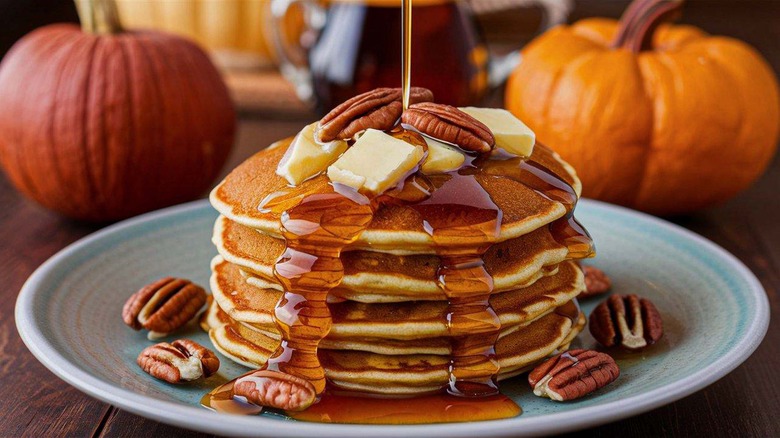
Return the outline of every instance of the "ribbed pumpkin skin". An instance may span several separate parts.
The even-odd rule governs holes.
[[[84,33],[74,25],[54,25],[41,28],[27,35],[14,46],[0,65],[0,163],[15,187],[44,206],[73,218],[94,221],[115,220],[196,198],[205,192],[218,174],[233,144],[235,125],[235,112],[226,88],[216,70],[201,49],[179,37],[153,32],[133,32],[102,36]]]
[[[540,141],[552,147],[576,168],[583,182],[583,195],[659,214],[678,214],[692,211],[726,200],[749,186],[766,168],[776,149],[780,119],[778,85],[772,70],[756,51],[744,43],[730,38],[710,36],[691,26],[661,26],[653,37],[653,50],[636,53],[608,47],[618,29],[616,20],[589,19],[551,30],[526,47],[522,63],[510,78],[505,95],[507,108],[534,129]]]

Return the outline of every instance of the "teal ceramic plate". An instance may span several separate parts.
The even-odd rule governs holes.
[[[576,402],[558,403],[532,396],[522,376],[500,385],[524,410],[520,417],[498,421],[412,426],[335,425],[297,422],[277,416],[238,417],[213,413],[199,406],[200,395],[219,382],[241,374],[246,370],[223,357],[219,375],[199,384],[175,386],[154,380],[139,369],[134,358],[150,343],[142,333],[128,329],[120,319],[121,308],[127,297],[141,286],[160,277],[171,275],[189,278],[203,285],[208,284],[209,262],[215,252],[210,242],[211,226],[217,214],[203,201],[166,209],[111,226],[64,249],[39,268],[25,284],[15,307],[18,329],[26,345],[39,360],[62,379],[94,397],[140,415],[171,424],[214,433],[234,435],[376,437],[393,435],[462,437],[469,436],[535,435],[563,432],[625,418],[682,398],[721,378],[746,359],[759,344],[768,327],[769,311],[766,294],[753,274],[733,256],[707,240],[674,225],[646,215],[610,205],[584,200],[578,208],[578,216],[597,242],[598,258],[591,262],[611,275],[616,293],[636,293],[654,300],[664,318],[665,338],[650,349],[634,355],[618,355],[621,377],[608,387]],[[193,325],[183,335],[210,346],[207,335]],[[596,344],[586,331],[574,345],[590,349]],[[589,313],[595,302],[585,301],[582,308]]]

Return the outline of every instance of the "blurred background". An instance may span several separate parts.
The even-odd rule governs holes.
[[[220,139],[234,145],[216,178],[223,175],[255,151],[298,130],[347,98],[380,86],[400,86],[400,0],[114,0],[123,29],[133,31],[149,29],[175,34],[194,42],[206,52],[224,82],[238,117],[234,138],[226,133]],[[780,0],[687,0],[682,15],[673,17],[679,23],[695,26],[710,34],[735,38],[756,49],[734,64],[747,73],[758,62],[765,71],[752,90],[736,90],[739,95],[774,97],[774,102],[760,101],[740,127],[765,133],[764,138],[745,140],[745,147],[754,151],[755,159],[741,164],[746,170],[735,176],[733,184],[717,188],[691,188],[689,196],[668,201],[669,193],[678,194],[677,187],[653,189],[649,200],[633,202],[632,198],[642,194],[603,193],[593,183],[614,169],[625,168],[619,159],[600,170],[585,153],[546,132],[528,114],[528,105],[505,85],[513,71],[522,83],[529,73],[518,67],[521,49],[556,25],[596,17],[619,19],[631,2],[627,0],[414,0],[412,84],[432,89],[438,102],[460,106],[477,105],[508,108],[539,132],[541,141],[555,148],[580,171],[585,183],[585,195],[667,216],[718,205],[746,188],[765,171],[777,145],[777,87],[773,72],[780,71]],[[76,4],[104,3],[96,0],[0,0],[0,54],[5,57],[15,42],[33,30],[50,23],[79,22]],[[92,220],[113,220],[194,197],[173,196],[167,202],[114,214],[85,215],[66,211],[36,197],[31,188],[20,191],[67,216]],[[717,110],[687,124],[705,129]],[[24,186],[13,165],[4,166],[14,186]],[[709,96],[729,93],[731,85],[721,84],[704,93]],[[712,168],[710,187],[717,185],[720,161],[707,165]],[[682,144],[679,154],[697,155],[695,144]],[[5,120],[11,128],[17,125],[13,115],[24,111],[16,107]],[[212,118],[206,110],[192,116]],[[676,186],[696,183],[680,178]],[[584,78],[596,87],[597,78]],[[657,176],[656,181],[668,180],[665,174]],[[631,161],[636,158],[626,154],[621,159]],[[611,144],[611,137],[601,143]]]
[[[397,10],[387,10],[388,0],[374,1],[376,11],[365,14],[360,1],[330,2],[330,17],[326,19],[327,2],[302,1],[238,0],[116,0],[123,24],[130,29],[151,28],[173,32],[194,40],[207,50],[224,75],[239,110],[258,115],[303,115],[317,104],[312,87],[319,86],[319,112],[327,109],[359,91],[366,91],[372,84],[360,84],[361,76],[390,76],[390,81],[398,82],[400,39],[400,15]],[[473,63],[474,47],[484,42],[491,55],[502,55],[521,48],[547,27],[562,22],[572,23],[587,17],[620,17],[630,0],[472,0],[460,2],[416,1],[414,5],[468,3],[467,11],[451,11],[449,7],[433,8],[438,21],[448,21],[449,34],[429,30],[442,24],[436,22],[427,28],[415,28],[417,55],[415,70],[421,70],[424,62],[448,67],[448,76],[463,76],[451,80],[477,83],[449,87],[456,92],[450,103],[465,104],[482,103],[481,98],[486,95],[488,102],[497,103],[502,93],[489,85],[500,87],[509,64],[488,84],[487,78],[473,79],[487,67],[476,62],[475,72],[451,72]],[[780,71],[780,0],[687,0],[681,22],[701,27],[709,33],[735,37],[757,48],[776,71]],[[4,55],[19,38],[36,28],[51,23],[79,21],[73,0],[0,0],[0,56]],[[372,66],[341,66],[350,50],[386,54],[382,59],[374,58]],[[439,44],[435,51],[430,48],[443,38],[455,46],[451,52]],[[419,10],[415,16],[418,27],[432,15]],[[307,64],[316,72],[305,77],[295,70]],[[285,19],[273,19],[272,7],[284,10]],[[338,86],[347,75],[353,75],[351,87]],[[294,83],[282,81],[281,68]],[[421,85],[435,85],[436,81],[424,79]],[[275,33],[284,33],[278,45]]]

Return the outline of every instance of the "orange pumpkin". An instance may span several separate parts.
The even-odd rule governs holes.
[[[635,0],[619,21],[595,18],[552,29],[527,46],[520,65],[509,78],[505,98],[507,108],[534,129],[539,140],[555,149],[576,168],[583,182],[583,195],[659,214],[685,213],[726,200],[749,186],[767,167],[777,146],[780,117],[778,83],[770,67],[756,51],[744,43],[730,38],[710,36],[691,26],[659,25],[680,9],[682,0]]]
[[[224,163],[232,146],[235,128],[235,113],[225,85],[206,54],[194,44],[179,37],[156,32],[119,32],[112,0],[79,1],[86,33],[72,25],[50,25],[32,32],[14,46],[0,65],[0,162],[12,183],[22,192],[44,206],[74,218],[96,221],[119,219],[198,197],[208,189]]]

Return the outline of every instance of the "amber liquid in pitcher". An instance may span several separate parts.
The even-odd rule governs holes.
[[[326,112],[345,100],[378,87],[398,87],[402,48],[400,1],[378,0],[350,1],[352,0],[332,1],[328,11],[327,23],[319,39],[310,52],[309,59],[319,109]],[[466,3],[458,0],[415,0],[412,7],[414,20],[412,26],[411,82],[415,86],[428,88],[434,93],[436,102],[459,106],[476,105],[484,94],[487,86],[487,72],[488,54]]]

